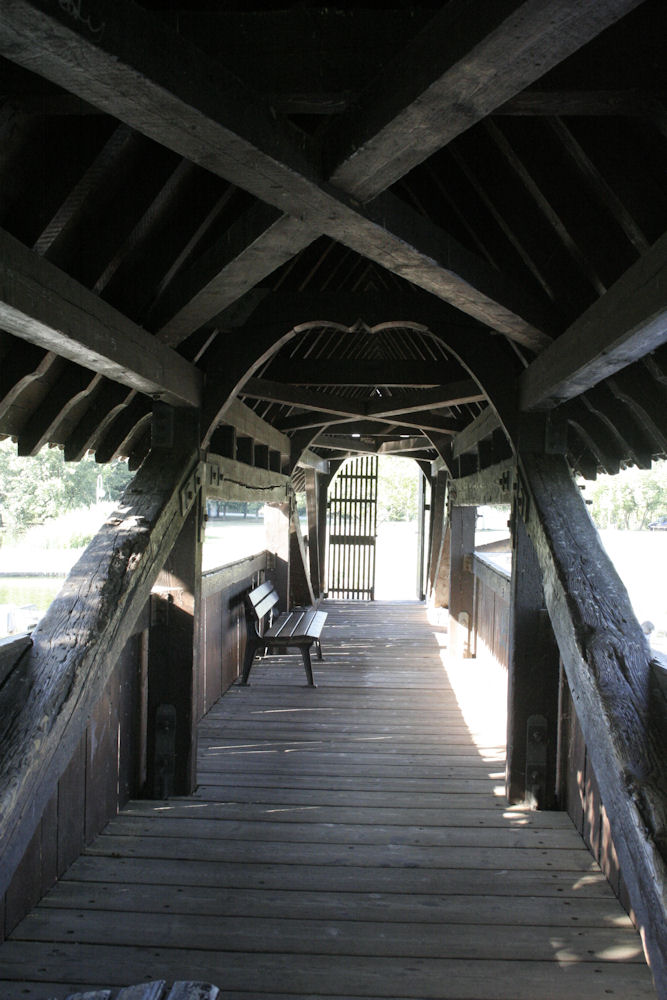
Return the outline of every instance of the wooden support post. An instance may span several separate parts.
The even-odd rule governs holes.
[[[291,506],[290,526],[289,583],[290,602],[292,606],[312,606],[316,601],[308,567],[308,562],[298,514],[295,497]]]
[[[290,502],[266,504],[264,520],[265,530],[265,545],[269,556],[267,569],[269,577],[273,583],[280,599],[280,610],[289,610],[289,549],[290,527]]]
[[[667,912],[664,890],[667,881],[667,748],[656,722],[651,680],[651,653],[624,586],[606,554],[565,461],[560,455],[519,454],[521,510],[541,569],[546,602],[587,749],[597,780],[633,911],[640,929],[659,996],[667,996]]]
[[[311,587],[317,601],[322,595],[322,577],[320,561],[320,553],[321,549],[320,540],[319,506],[320,492],[320,477],[314,469],[309,468],[305,469],[306,494],[306,501],[308,524],[308,557]]]
[[[450,584],[449,607],[449,651],[453,657],[470,657],[474,655],[472,644],[472,634],[474,607],[474,576],[472,570],[476,517],[476,507],[461,507],[451,506],[450,511]]]
[[[34,645],[24,653],[19,665],[5,681],[0,692],[0,737],[6,750],[0,761],[0,893],[4,892],[15,869],[27,847],[58,782],[80,743],[90,716],[112,672],[159,573],[178,536],[198,490],[199,450],[188,438],[179,434],[173,450],[151,453],[124,494],[121,504],[91,542],[32,636]]]
[[[148,675],[147,777],[146,792],[149,798],[191,794],[196,784],[196,758],[198,686],[198,616],[200,611],[202,546],[200,538],[201,506],[195,502],[151,594],[151,622],[149,644]]]
[[[450,594],[451,548],[451,522],[447,514],[443,528],[443,533],[431,601],[434,607],[448,607]]]
[[[513,514],[513,564],[510,633],[507,741],[507,767],[506,782],[508,801],[513,804],[526,801],[540,809],[554,808],[556,796],[556,766],[558,749],[559,653],[544,601],[540,565],[516,504]]]
[[[427,481],[420,469],[419,475],[418,490],[418,509],[417,542],[418,546],[417,559],[416,579],[415,583],[416,593],[419,600],[423,600],[425,596],[425,537],[426,515],[426,493]]]
[[[227,458],[236,459],[236,431],[234,427],[227,425],[216,428],[211,437],[209,448],[211,452]]]
[[[446,509],[445,504],[448,476],[447,470],[441,470],[432,482],[431,505],[431,515],[430,542],[428,578],[428,596],[433,598],[435,588],[444,536]]]
[[[237,436],[236,443],[236,459],[238,461],[251,466],[254,464],[254,443],[252,438],[244,436]]]
[[[319,483],[317,516],[318,524],[319,563],[320,575],[319,586],[320,594],[325,595],[327,587],[327,532],[328,510],[328,489],[333,474],[322,475]]]

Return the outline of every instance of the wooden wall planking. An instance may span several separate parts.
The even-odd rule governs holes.
[[[85,844],[90,843],[107,822],[128,799],[138,794],[136,756],[132,751],[136,735],[136,721],[138,713],[140,658],[140,633],[130,637],[105,690],[95,708],[86,731],[43,814],[41,821],[7,891],[4,902],[4,918],[0,931],[0,936],[7,935],[80,854]]]
[[[627,911],[632,916],[626,888],[624,884],[604,805],[601,799],[599,788],[589,757],[567,682],[563,677],[563,712],[566,722],[561,728],[566,745],[562,749],[562,756],[565,762],[562,775],[564,786],[561,792],[562,803],[611,885],[615,893]]]
[[[569,815],[627,912],[632,912],[622,877],[605,810],[566,680],[563,673],[562,680],[563,686],[560,729],[562,744],[560,754],[562,762],[560,800],[562,807]],[[506,596],[503,579],[507,582],[507,575],[500,570],[496,571],[487,564],[481,566],[477,555],[474,560],[475,578],[475,644],[479,654],[481,646],[504,667],[508,667],[510,606]]]
[[[239,675],[245,649],[245,610],[243,598],[244,592],[261,583],[266,574],[267,554],[263,552],[204,574],[202,584],[202,606],[200,640],[202,653],[199,713],[200,718],[204,715]]]
[[[504,669],[508,669],[509,657],[509,622],[510,618],[509,589],[509,578],[507,573],[486,563],[482,564],[477,554],[473,561],[475,580],[474,620],[473,644],[478,656],[481,645]]]
[[[58,785],[0,906],[0,940],[8,934],[81,853],[128,799],[140,796],[143,790],[142,741],[145,737],[143,710],[144,633],[149,624],[149,612],[145,609],[121,654],[110,679],[95,706],[85,733]],[[243,593],[263,580],[266,572],[267,557],[265,552],[204,574],[200,623],[201,660],[197,714],[200,719],[239,674],[245,647],[245,618]]]

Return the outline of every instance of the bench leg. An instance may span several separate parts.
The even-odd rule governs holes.
[[[259,646],[259,645],[248,640],[245,650],[241,685],[247,685],[249,676],[255,655]]]
[[[309,686],[316,687],[313,677],[310,653],[310,648],[307,646],[301,646],[300,649],[306,674]]]
[[[322,650],[321,647],[321,643],[319,639],[318,638],[315,642],[317,653],[318,660],[323,660]]]

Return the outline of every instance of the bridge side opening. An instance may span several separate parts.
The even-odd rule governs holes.
[[[430,500],[430,480],[414,460],[395,456],[366,455],[348,459],[330,482],[328,497],[327,591],[330,598],[369,600],[424,600],[426,593],[426,552],[431,531]]]

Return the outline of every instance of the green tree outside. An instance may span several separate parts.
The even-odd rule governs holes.
[[[4,527],[15,533],[19,533],[32,525],[41,524],[71,510],[90,507],[101,499],[114,502],[119,498],[132,477],[125,462],[114,462],[107,465],[98,465],[93,459],[87,458],[75,463],[65,463],[61,449],[44,447],[36,457],[24,458],[16,455],[16,445],[9,439],[0,442],[0,510]]]
[[[615,475],[601,475],[592,483],[587,483],[584,496],[590,501],[590,512],[598,529],[645,530],[651,522],[667,515],[667,461],[655,461],[651,470],[641,470],[634,467],[626,469]]]
[[[380,456],[378,468],[378,522],[416,521],[418,513],[418,489],[419,479],[422,474],[418,466],[413,460],[395,457]]]

